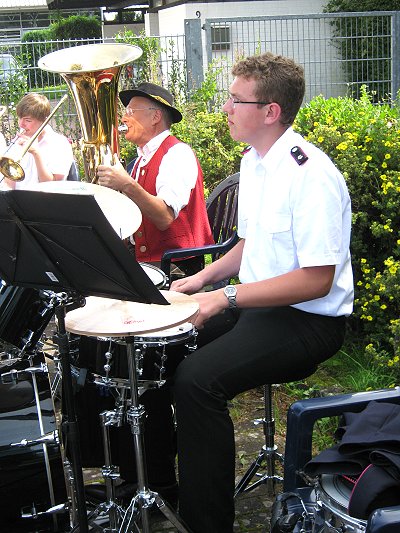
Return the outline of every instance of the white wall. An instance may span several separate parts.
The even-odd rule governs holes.
[[[184,34],[184,19],[199,18],[196,13],[200,13],[200,18],[203,24],[206,18],[241,17],[250,17],[272,15],[287,15],[300,14],[321,13],[327,0],[277,0],[255,1],[248,0],[244,2],[228,2],[184,4],[163,9],[152,15],[152,23],[146,18],[146,32],[150,35],[158,35],[151,31],[155,26],[154,19],[158,14],[158,34],[165,35]]]
[[[132,31],[137,36],[145,27],[144,23],[136,23],[134,24],[127,24],[123,25],[119,24],[106,24],[108,25],[103,24],[103,34],[104,38],[109,39],[114,38],[116,34],[121,33],[127,30]]]

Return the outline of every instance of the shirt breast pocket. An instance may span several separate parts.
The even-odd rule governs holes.
[[[290,213],[279,213],[275,212],[264,215],[262,222],[262,229],[265,234],[270,247],[271,257],[271,261],[275,261],[274,269],[278,275],[289,271],[294,268],[295,260],[295,245],[293,239],[292,217]]]

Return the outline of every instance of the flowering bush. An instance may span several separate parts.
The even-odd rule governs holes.
[[[325,99],[318,97],[300,111],[295,126],[299,132],[329,155],[344,175],[351,195],[353,208],[352,253],[355,282],[355,307],[351,322],[353,334],[361,335],[366,353],[373,356],[379,365],[386,365],[400,374],[399,358],[400,354],[400,302],[399,298],[400,278],[400,241],[398,231],[400,224],[400,119],[398,107],[385,102],[375,105],[364,86],[360,100],[341,98]]]

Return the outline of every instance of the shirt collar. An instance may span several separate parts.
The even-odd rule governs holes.
[[[275,142],[264,157],[261,157],[253,147],[244,157],[248,164],[254,166],[259,164],[269,171],[273,171],[280,162],[285,149],[284,147],[287,146],[289,151],[292,146],[296,144],[296,134],[291,126],[275,141]]]
[[[141,148],[139,147],[137,148],[138,156],[141,156],[144,162],[148,162],[160,146],[165,139],[170,135],[170,130],[168,129],[154,137],[147,143]]]

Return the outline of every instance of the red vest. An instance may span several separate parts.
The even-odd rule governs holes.
[[[143,217],[141,225],[134,235],[136,260],[143,262],[159,262],[164,251],[177,248],[196,247],[214,243],[207,215],[204,195],[202,170],[198,161],[198,174],[195,187],[191,191],[188,204],[182,209],[177,217],[166,230],[160,231],[148,218]],[[171,147],[180,142],[176,137],[169,136],[162,143],[147,165],[141,168],[138,183],[149,193],[156,196],[156,181],[162,159]]]

